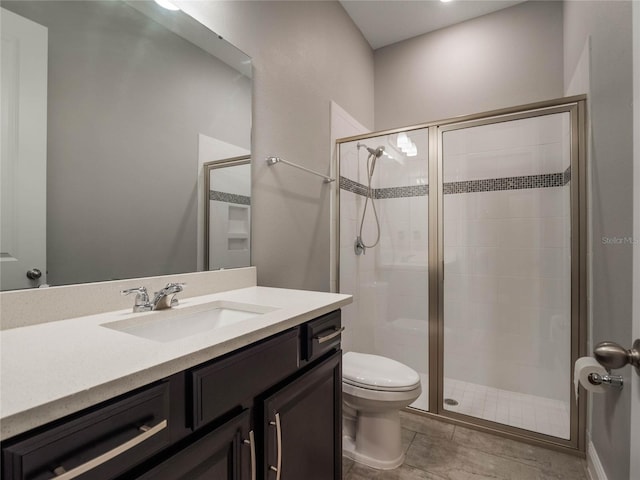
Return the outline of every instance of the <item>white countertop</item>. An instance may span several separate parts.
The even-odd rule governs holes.
[[[152,382],[156,381],[267,337],[351,303],[352,299],[350,295],[261,287],[251,287],[181,300],[181,305],[168,310],[133,314],[129,309],[0,331],[1,362],[0,369],[0,438],[4,440],[13,436]],[[206,310],[206,303],[221,300],[277,307],[275,310],[238,323],[170,342],[156,342],[101,326],[102,324],[134,317],[151,316],[163,317]]]

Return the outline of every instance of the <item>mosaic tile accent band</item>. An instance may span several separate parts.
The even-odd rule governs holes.
[[[571,178],[571,167],[568,167],[564,172],[560,173],[532,175],[456,182],[449,182],[444,184],[444,194],[456,194],[538,188],[561,187],[567,185]],[[409,186],[373,189],[373,199],[383,199],[422,196],[429,195],[429,185],[417,185]],[[340,188],[359,195],[366,195],[368,190],[366,186],[341,176],[340,181]]]
[[[444,194],[471,193],[521,189],[538,188],[558,187],[563,186],[564,173],[556,173],[552,174],[546,174],[523,176],[489,179],[444,183]]]
[[[386,188],[374,189],[374,198],[379,199],[398,198],[405,197],[426,196],[429,192],[429,185],[417,185],[415,186],[396,187]]]
[[[368,192],[368,187],[364,185],[354,181],[340,175],[340,188],[359,195],[366,196]],[[374,199],[375,197],[375,188],[374,191]]]
[[[210,190],[210,200],[220,201],[222,202],[238,204],[245,205],[251,205],[251,197],[242,195],[234,194],[223,192],[218,191]]]

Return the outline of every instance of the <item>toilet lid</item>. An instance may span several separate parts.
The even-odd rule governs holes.
[[[420,383],[420,378],[417,372],[404,364],[388,358],[374,355],[352,352],[348,352],[343,355],[343,382],[360,387],[374,390],[387,391],[407,391],[416,388]]]

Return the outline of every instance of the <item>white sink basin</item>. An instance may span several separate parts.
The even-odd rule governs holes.
[[[224,301],[216,301],[207,305],[207,309],[192,313],[183,313],[178,310],[170,310],[159,312],[155,312],[151,314],[103,324],[101,326],[158,342],[169,342],[243,322],[278,309],[270,306],[248,304]]]

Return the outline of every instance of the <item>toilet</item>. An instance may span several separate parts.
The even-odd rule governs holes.
[[[348,352],[343,355],[343,454],[350,459],[374,468],[386,470],[397,468],[404,462],[404,453],[401,441],[400,410],[408,406],[418,398],[421,392],[420,378],[417,372],[400,362],[381,356],[353,352]]]

